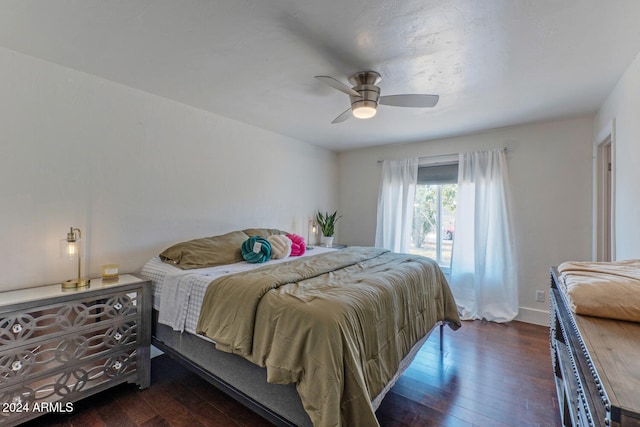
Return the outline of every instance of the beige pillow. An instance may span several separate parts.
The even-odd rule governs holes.
[[[182,269],[191,269],[209,267],[235,263],[243,260],[241,252],[241,244],[250,237],[243,231],[235,231],[223,235],[196,239],[189,241],[176,244],[163,251],[160,255],[162,261],[173,265]]]
[[[285,235],[288,233],[277,229],[257,228],[251,228],[243,230],[249,237],[256,236],[262,237],[266,239],[270,236],[275,235]]]

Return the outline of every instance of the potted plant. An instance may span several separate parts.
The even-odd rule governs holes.
[[[337,216],[337,210],[332,215],[327,212],[324,213],[318,212],[316,216],[316,220],[322,232],[322,242],[328,247],[332,246],[333,242],[333,238],[335,230],[335,224],[341,216]]]

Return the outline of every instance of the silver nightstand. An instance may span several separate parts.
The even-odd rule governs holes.
[[[150,282],[131,275],[120,275],[117,282],[103,283],[101,279],[92,279],[89,288],[63,290],[59,284],[0,293],[0,425],[15,425],[48,412],[73,412],[73,402],[124,382],[137,383],[141,389],[148,387],[150,380],[151,303]]]

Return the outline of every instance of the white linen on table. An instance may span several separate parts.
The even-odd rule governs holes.
[[[253,264],[245,261],[221,266],[187,270],[183,270],[162,261],[157,255],[147,262],[141,271],[141,275],[152,282],[153,306],[159,313],[158,322],[170,326],[173,330],[181,332],[185,331],[195,334],[202,304],[208,285],[217,278],[231,274],[247,271],[267,265],[291,261],[301,257],[293,257],[271,260],[266,263]],[[312,250],[308,250],[301,256],[310,256],[335,250],[337,249],[315,246]]]

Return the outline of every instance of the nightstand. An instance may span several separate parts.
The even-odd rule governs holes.
[[[124,382],[135,383],[141,388],[148,388],[150,380],[151,303],[150,282],[131,275],[120,275],[117,282],[103,283],[102,279],[92,279],[89,288],[63,290],[59,284],[0,293],[0,425],[15,425],[48,412],[73,412],[73,402]]]

